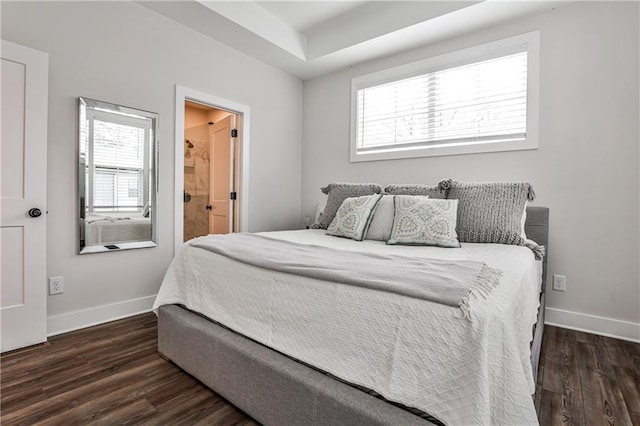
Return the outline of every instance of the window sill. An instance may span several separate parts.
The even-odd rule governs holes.
[[[531,137],[525,140],[519,141],[484,142],[459,145],[436,145],[428,147],[424,147],[410,148],[402,150],[386,149],[382,148],[378,151],[371,151],[358,153],[353,149],[350,154],[350,163],[359,162],[414,158],[426,157],[458,155],[525,150],[533,150],[538,148],[538,140]]]

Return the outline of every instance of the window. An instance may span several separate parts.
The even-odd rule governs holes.
[[[81,154],[88,159],[85,170],[87,186],[85,196],[88,212],[141,212],[145,203],[149,198],[150,186],[146,171],[149,167],[149,141],[152,137],[150,120],[145,118],[96,110],[87,112],[88,143],[81,148]]]
[[[538,33],[534,32],[405,65],[356,78],[352,82],[351,162],[363,161],[527,149],[537,148],[538,95],[537,90],[538,68]]]

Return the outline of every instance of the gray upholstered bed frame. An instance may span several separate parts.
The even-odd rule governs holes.
[[[269,425],[428,425],[433,423],[344,383],[225,328],[179,306],[167,305],[159,309],[159,334],[158,349],[160,353],[211,388],[259,422]],[[528,237],[548,247],[548,227],[549,209],[540,207],[527,207],[526,233]],[[531,359],[536,379],[544,321],[544,292],[546,277],[546,256],[544,258],[540,311],[531,350]]]

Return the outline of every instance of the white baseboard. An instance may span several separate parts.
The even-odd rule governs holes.
[[[574,330],[635,342],[640,343],[640,323],[635,323],[608,318],[547,307],[545,311],[545,324],[551,325]]]
[[[104,323],[151,311],[156,296],[153,295],[110,304],[98,306],[87,309],[65,313],[48,317],[47,322],[47,336],[52,336]]]
[[[98,306],[91,308],[48,317],[47,322],[47,335],[52,336],[116,320],[151,311],[156,296],[153,295],[111,304]],[[640,324],[603,317],[547,307],[545,313],[545,324],[640,343]]]

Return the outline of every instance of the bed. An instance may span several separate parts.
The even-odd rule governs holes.
[[[155,304],[159,317],[159,352],[263,424],[444,424],[537,423],[532,401],[544,320],[544,261],[535,261],[529,248],[496,244],[466,244],[455,250],[427,247],[390,247],[375,241],[358,242],[324,235],[323,229],[264,233],[266,237],[341,249],[383,253],[389,250],[405,255],[452,259],[478,259],[504,271],[503,281],[492,294],[490,303],[473,305],[476,321],[468,322],[455,316],[453,308],[400,296],[264,270],[185,244],[167,273]],[[548,208],[527,207],[526,236],[546,247],[548,240]]]
[[[151,240],[151,222],[150,218],[139,215],[129,215],[125,216],[107,216],[89,215],[85,220],[85,245],[89,246],[109,244]]]

